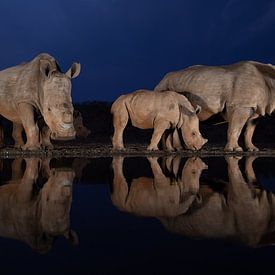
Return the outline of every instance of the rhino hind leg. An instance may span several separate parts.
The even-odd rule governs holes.
[[[166,129],[168,129],[170,126],[169,122],[161,119],[154,121],[154,130],[152,135],[150,144],[147,148],[147,150],[155,151],[160,149],[158,149],[158,144],[162,136]]]
[[[225,147],[225,151],[242,151],[242,148],[239,146],[238,141],[239,137],[244,126],[248,120],[251,116],[253,111],[252,108],[246,107],[248,108],[243,108],[229,107],[227,111],[227,115],[229,124],[228,123],[227,139],[227,143]]]
[[[112,140],[113,149],[116,150],[124,150],[123,137],[123,133],[126,126],[128,122],[129,117],[127,109],[125,105],[123,104],[121,104],[120,108],[115,108],[117,109],[113,112],[113,116],[114,134]]]
[[[255,120],[249,120],[247,123],[246,130],[244,134],[245,142],[246,149],[249,151],[259,151],[259,149],[252,143],[252,139],[257,123],[256,124]]]

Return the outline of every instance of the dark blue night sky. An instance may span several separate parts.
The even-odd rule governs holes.
[[[166,72],[180,69],[193,64],[226,64],[242,60],[256,60],[267,63],[275,63],[275,1],[255,0],[152,0],[49,0],[45,1],[37,0],[1,0],[0,5],[0,35],[1,39],[0,48],[0,68],[2,69],[31,59],[40,52],[48,52],[58,60],[63,70],[67,70],[73,61],[80,61],[82,65],[81,75],[73,81],[73,100],[79,102],[91,100],[113,100],[122,93],[129,92],[139,88],[145,88],[152,89]]]

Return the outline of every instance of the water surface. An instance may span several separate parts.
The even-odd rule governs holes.
[[[270,274],[273,267],[275,232],[275,158],[236,157],[219,158],[182,158],[178,156],[164,158],[118,157],[113,158],[83,159],[44,159],[34,158],[1,160],[0,215],[0,249],[3,274],[60,274],[64,273],[91,274],[246,274]]]

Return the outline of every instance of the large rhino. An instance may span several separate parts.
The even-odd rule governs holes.
[[[152,136],[150,145],[146,148],[149,150],[158,150],[158,144],[165,130],[172,128],[181,129],[182,136],[185,143],[188,148],[194,150],[198,150],[208,141],[202,137],[199,131],[199,122],[195,110],[187,99],[174,92],[170,91],[159,93],[153,93],[152,91],[144,90],[138,90],[138,91],[125,95],[120,96],[112,105],[111,112],[113,115],[114,133],[112,142],[114,150],[120,150],[124,149],[123,140],[123,132],[130,116],[133,126],[143,129],[155,128]]]
[[[193,205],[192,209],[186,213],[175,217],[159,218],[167,230],[197,239],[208,238],[238,240],[250,246],[257,246],[270,243],[274,243],[275,221],[275,197],[274,193],[259,188],[256,183],[256,177],[252,165],[254,157],[249,157],[246,162],[246,181],[244,178],[238,164],[239,159],[234,157],[227,157],[229,181],[222,192],[215,191],[207,185],[201,185],[199,192],[201,200],[200,204]]]
[[[48,54],[44,53],[37,56],[29,62],[0,71],[0,114],[15,124],[23,125],[26,134],[27,140],[26,144],[22,146],[22,149],[36,150],[40,148],[39,139],[39,132],[35,118],[37,113],[41,114],[51,131],[51,137],[54,139],[71,139],[75,137],[75,130],[73,124],[73,108],[71,96],[71,79],[76,77],[80,72],[80,63],[74,63],[70,69],[65,74],[61,72],[58,64],[54,58]]]
[[[173,179],[164,175],[156,157],[148,158],[153,174],[153,178],[145,177],[141,177],[133,179],[130,186],[130,188],[123,174],[123,157],[114,157],[112,164],[114,175],[111,198],[114,205],[121,210],[143,216],[160,217],[174,217],[186,212],[195,200],[198,200],[197,194],[199,189],[199,181],[202,171],[208,167],[200,158],[191,158],[187,160],[182,171],[182,176],[178,178],[175,176],[178,174],[180,158],[171,158],[167,159],[165,167],[174,175]]]
[[[17,239],[25,242],[34,249],[41,252],[48,252],[57,236],[64,236],[70,240],[75,245],[78,241],[76,233],[70,229],[70,211],[72,199],[72,185],[75,174],[72,169],[50,168],[45,160],[41,166],[41,160],[37,159],[26,159],[26,168],[22,175],[22,160],[16,159],[13,165],[12,180],[0,186],[0,236],[8,238]],[[46,181],[41,181],[42,176]],[[38,167],[43,167],[43,171]]]
[[[241,151],[242,149],[238,143],[239,136],[245,124],[246,130],[244,135],[246,148],[250,151],[255,151],[259,149],[252,144],[252,137],[256,126],[255,119],[266,114],[271,114],[275,108],[275,66],[252,61],[245,61],[230,65],[222,66],[201,66],[203,65],[192,66],[182,70],[166,74],[159,84],[155,87],[155,91],[159,92],[169,90],[175,91],[181,93],[187,97],[193,106],[201,106],[201,112],[197,115],[201,121],[205,120],[217,113],[221,113],[228,122],[227,142],[225,150],[232,151]]]

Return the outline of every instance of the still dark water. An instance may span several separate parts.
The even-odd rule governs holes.
[[[0,199],[0,253],[2,274],[272,274],[274,269],[275,253],[275,181],[275,158],[233,158],[182,158],[178,157],[158,158],[127,158],[117,157],[92,159],[5,159],[0,160],[1,174]]]

